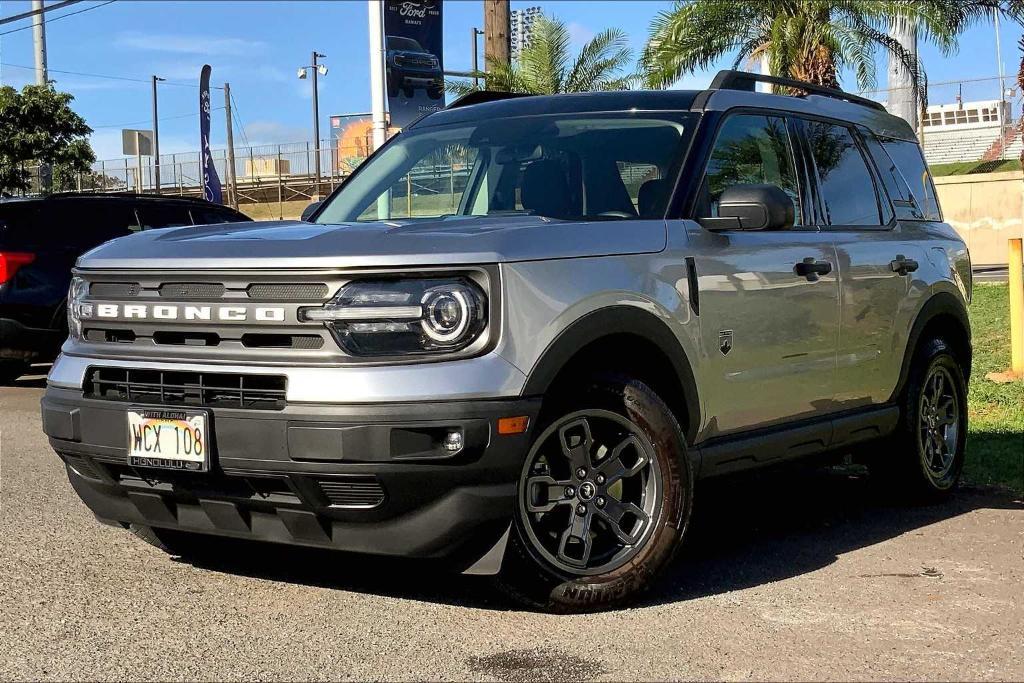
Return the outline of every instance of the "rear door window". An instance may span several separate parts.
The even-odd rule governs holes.
[[[881,225],[886,222],[880,213],[878,197],[872,175],[851,129],[845,126],[825,122],[808,120],[804,122],[808,142],[817,171],[819,192],[828,224],[835,226]]]
[[[883,138],[882,143],[885,150],[900,171],[910,188],[913,195],[924,214],[925,220],[934,221],[942,221],[941,212],[932,178],[926,164],[920,148],[916,142]]]
[[[208,225],[238,222],[245,219],[229,209],[215,206],[197,206],[191,208],[190,211],[194,224],[199,225]]]
[[[924,220],[924,213],[915,198],[901,172],[886,152],[877,138],[870,131],[860,130],[869,153],[873,160],[886,190],[894,208],[896,217],[901,220]]]

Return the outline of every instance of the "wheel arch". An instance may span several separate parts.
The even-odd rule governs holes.
[[[595,369],[594,365],[603,369],[635,373],[661,395],[680,421],[688,443],[693,443],[701,423],[701,406],[692,367],[683,346],[667,324],[654,314],[634,306],[621,305],[603,308],[583,316],[561,332],[545,350],[530,372],[522,393],[526,396],[544,395],[557,386],[582,372]]]
[[[972,358],[971,332],[970,323],[966,307],[960,299],[949,292],[943,291],[932,296],[919,311],[911,328],[901,366],[899,380],[890,400],[894,400],[901,395],[908,379],[914,357],[921,342],[934,336],[941,337],[951,345],[954,353],[959,359],[966,384],[970,379]]]

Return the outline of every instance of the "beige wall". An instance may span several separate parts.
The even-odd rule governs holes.
[[[1007,250],[1007,240],[1013,237],[1021,237],[1024,226],[1022,219],[1024,207],[1024,174],[1020,171],[998,173],[935,177],[936,187],[945,220],[956,229],[970,248],[973,265],[1004,264],[1008,263]]]

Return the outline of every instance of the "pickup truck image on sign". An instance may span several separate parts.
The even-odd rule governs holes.
[[[473,93],[409,126],[375,153],[304,220],[191,226],[137,232],[81,255],[67,299],[69,336],[49,376],[42,406],[43,426],[78,495],[101,521],[123,527],[170,553],[189,555],[209,535],[440,561],[456,572],[494,575],[503,589],[533,608],[566,613],[625,605],[656,581],[687,535],[698,480],[799,458],[865,457],[873,473],[911,496],[941,497],[957,486],[964,460],[971,344],[966,310],[972,287],[969,251],[942,217],[922,152],[909,125],[870,100],[803,83],[727,70],[705,91],[607,92],[553,96]],[[755,80],[768,80],[800,96],[754,92]]]

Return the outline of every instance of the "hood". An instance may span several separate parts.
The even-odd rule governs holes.
[[[586,222],[557,221],[531,216],[479,217],[458,216],[426,221],[387,221],[322,225],[295,221],[251,222],[148,230],[105,243],[81,256],[77,267],[90,269],[361,268],[479,264],[659,252],[666,247],[666,227],[663,220],[617,220]]]

